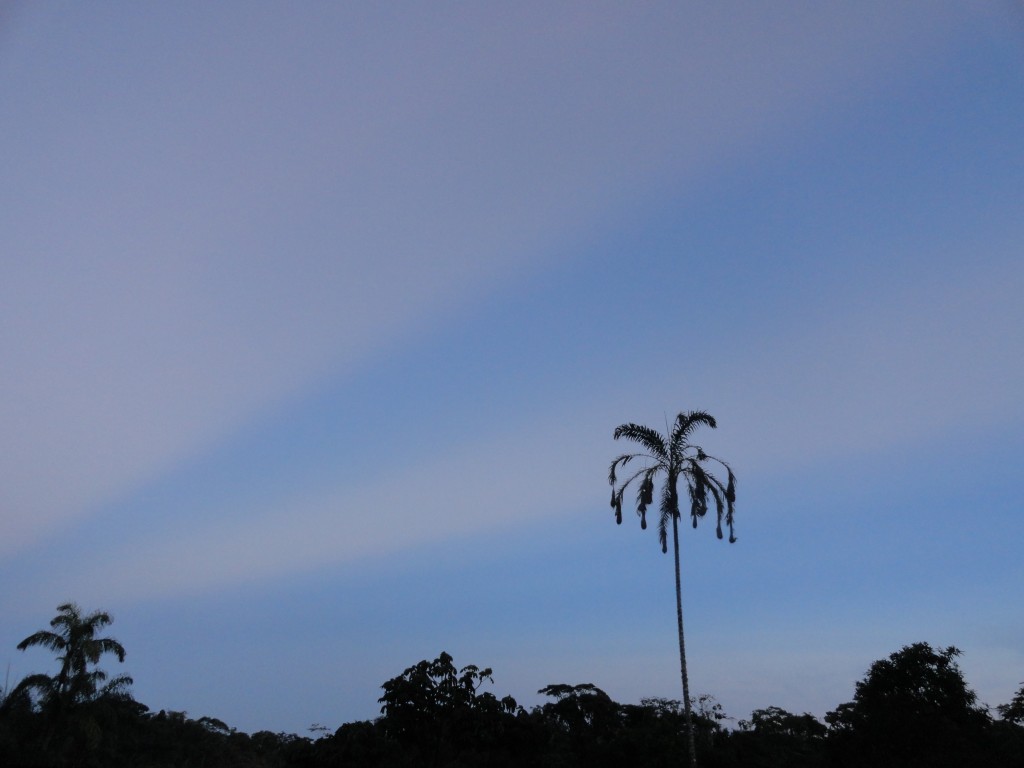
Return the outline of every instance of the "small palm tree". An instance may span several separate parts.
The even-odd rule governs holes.
[[[133,682],[127,675],[119,675],[108,681],[106,673],[95,667],[102,655],[112,653],[123,663],[126,651],[117,640],[95,636],[99,630],[113,622],[108,613],[99,611],[84,616],[78,604],[68,602],[57,607],[58,615],[50,621],[51,630],[41,630],[24,639],[17,647],[20,651],[35,646],[47,648],[57,653],[61,666],[56,676],[33,674],[23,679],[16,688],[16,692],[35,690],[40,698],[40,702],[44,707],[62,710],[73,704],[91,700],[98,696],[120,693]]]
[[[684,481],[689,496],[692,525],[696,529],[699,519],[706,517],[709,507],[709,496],[714,502],[717,514],[717,537],[723,539],[723,522],[729,527],[729,543],[736,542],[733,526],[736,480],[728,464],[705,453],[702,448],[689,442],[690,435],[700,426],[716,427],[715,418],[701,410],[678,414],[671,432],[666,436],[649,427],[630,423],[621,425],[614,430],[614,439],[624,438],[639,444],[645,451],[620,455],[610,464],[609,481],[612,487],[611,505],[615,512],[616,523],[621,524],[624,492],[629,485],[638,480],[636,507],[642,530],[647,528],[646,511],[653,502],[656,478],[665,476],[661,493],[658,531],[663,553],[667,552],[668,530],[671,524],[675,563],[675,588],[682,688],[691,766],[697,766],[685,650],[681,596],[678,526],[680,516],[678,483]],[[635,459],[642,459],[645,465],[617,485],[617,470],[623,469]],[[726,469],[728,479],[724,483],[706,468],[711,461]]]

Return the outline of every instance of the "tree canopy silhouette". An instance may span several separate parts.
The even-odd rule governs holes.
[[[933,649],[928,643],[920,642],[907,646],[870,666],[866,678],[856,684],[853,701],[842,704],[825,718],[835,733],[834,743],[851,766],[867,763],[884,768],[962,766],[967,756],[977,751],[990,719],[986,709],[978,704],[976,695],[967,685],[955,660],[961,654],[957,648]]]
[[[0,765],[58,768],[178,768],[182,766],[246,766],[250,768],[465,768],[469,766],[559,768],[677,767],[688,746],[683,702],[665,699],[641,699],[639,704],[621,704],[593,683],[548,685],[537,692],[551,699],[526,711],[510,696],[499,697],[481,688],[492,683],[490,669],[470,665],[457,668],[449,654],[443,652],[433,661],[423,660],[382,684],[380,718],[343,724],[332,734],[324,725],[309,728],[316,738],[266,730],[248,735],[209,715],[191,719],[184,711],[153,711],[126,695],[97,692],[61,713],[26,689],[0,690]],[[967,686],[955,662],[959,651],[916,643],[873,664],[850,701],[828,714],[829,729],[808,713],[797,715],[775,706],[757,709],[733,731],[721,724],[730,719],[709,693],[694,698],[692,717],[701,762],[713,768],[1024,768],[1024,725],[1018,724],[1023,687],[1010,703],[997,707],[1003,719],[992,720]],[[36,644],[68,650],[46,632],[30,636],[44,641]],[[87,669],[103,656],[86,652]],[[66,641],[64,623],[52,634]],[[91,623],[77,610],[78,623]]]
[[[108,681],[106,672],[96,666],[103,655],[114,654],[123,663],[125,656],[123,645],[111,638],[97,637],[97,632],[113,622],[108,613],[99,610],[85,616],[77,604],[69,602],[57,607],[58,614],[50,622],[51,630],[40,630],[21,641],[16,648],[23,651],[36,645],[57,652],[60,669],[54,676],[39,673],[28,676],[21,681],[16,690],[32,690],[39,696],[42,707],[64,709],[75,704],[90,700],[98,696],[120,692],[130,686],[133,680],[127,675],[116,676]]]
[[[1017,724],[1024,725],[1024,683],[1022,683],[1011,702],[997,706],[997,709],[1002,719],[1008,722]]]

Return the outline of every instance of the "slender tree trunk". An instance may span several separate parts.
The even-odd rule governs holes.
[[[697,768],[694,732],[690,701],[688,677],[685,650],[681,596],[681,586],[678,531],[678,512],[672,517],[675,566],[675,584],[678,634],[684,709],[686,722],[690,764],[691,768]]]

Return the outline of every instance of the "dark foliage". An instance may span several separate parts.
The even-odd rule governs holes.
[[[998,706],[997,709],[1001,718],[1007,722],[1019,725],[1024,725],[1024,683],[1022,683],[1011,702]]]
[[[916,643],[872,664],[865,679],[856,684],[854,699],[825,715],[833,731],[833,754],[838,765],[912,768],[918,766],[935,768],[970,765],[972,757],[980,754],[990,723],[988,712],[977,704],[974,692],[968,688],[955,659],[961,652],[954,647],[934,650],[928,643]]]
[[[594,684],[551,684],[540,690],[549,700],[527,711],[508,696],[500,699],[482,687],[492,684],[492,671],[471,665],[457,669],[450,655],[443,653],[432,661],[422,661],[383,684],[379,719],[344,724],[332,734],[318,739],[274,732],[240,733],[214,717],[189,718],[185,712],[151,711],[121,688],[109,691],[100,687],[60,708],[28,684],[0,692],[0,763],[4,768],[72,766],[86,768],[407,768],[430,765],[439,768],[609,768],[678,766],[688,744],[683,705],[675,700],[645,699],[638,704],[619,704]],[[756,710],[733,731],[721,727],[728,718],[711,695],[698,696],[691,704],[698,758],[706,768],[912,768],[919,766],[993,766],[997,768],[1024,768],[1024,726],[1019,715],[1024,685],[1012,701],[997,708],[1002,718],[993,720],[968,688],[955,661],[959,651],[918,642],[872,664],[864,680],[857,682],[853,699],[826,715],[828,727],[809,714],[795,714],[774,706]],[[99,657],[78,670],[89,675]]]
[[[823,751],[827,728],[812,715],[806,713],[797,715],[775,706],[753,711],[750,721],[739,721],[740,731],[732,735],[732,747],[737,764],[761,768],[808,768],[823,765]]]
[[[390,763],[395,765],[446,766],[497,764],[516,746],[516,715],[520,708],[511,696],[498,700],[492,693],[479,691],[484,682],[492,682],[491,670],[470,665],[457,670],[450,655],[443,652],[432,662],[422,661],[382,685],[385,694],[380,698],[382,717],[377,723],[385,739],[385,749],[394,755],[402,754],[402,760]]]

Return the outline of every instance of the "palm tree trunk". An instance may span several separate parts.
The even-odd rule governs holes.
[[[687,729],[690,764],[691,768],[697,768],[696,758],[695,739],[690,702],[689,687],[685,651],[681,594],[680,562],[679,557],[678,522],[678,511],[672,518],[675,565],[675,586],[680,659],[684,709]]]

